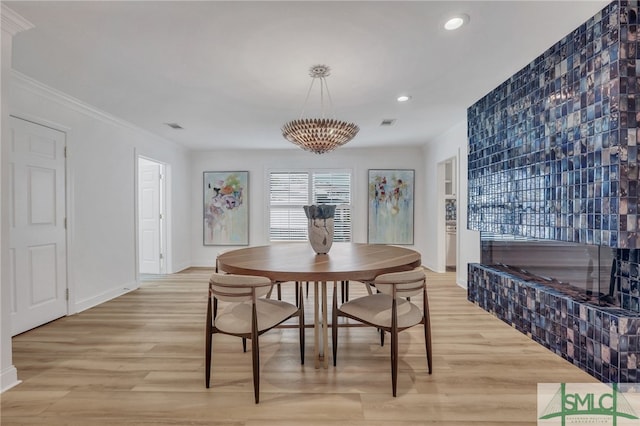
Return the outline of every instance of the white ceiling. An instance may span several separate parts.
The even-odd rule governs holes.
[[[362,129],[348,147],[403,146],[422,145],[466,118],[465,109],[603,8],[608,1],[575,1],[282,1],[171,1],[5,2],[36,27],[15,36],[13,67],[22,73],[151,132],[196,150],[227,148],[289,148],[293,145],[282,138],[280,128],[288,120],[299,118],[311,80],[307,70],[314,64],[327,64],[333,69],[328,82],[337,118],[356,122]],[[470,16],[469,25],[450,33],[441,28],[446,18],[462,11]],[[307,108],[310,113],[319,102],[318,91],[313,91]],[[413,100],[399,105],[395,100],[399,94],[410,94]],[[380,127],[382,119],[396,119],[394,126]],[[184,129],[175,131],[163,123],[179,123]]]

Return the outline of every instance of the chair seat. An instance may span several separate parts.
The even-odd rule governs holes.
[[[223,309],[214,320],[214,326],[223,333],[240,334],[251,333],[252,306],[250,301],[230,304]],[[258,299],[256,305],[258,321],[258,332],[272,328],[293,315],[298,311],[297,307],[289,303],[277,300],[265,299]]]
[[[391,326],[392,298],[390,295],[379,293],[352,300],[341,305],[339,310],[349,316],[359,318],[365,322],[376,326],[390,328]],[[398,326],[400,329],[411,327],[418,324],[422,321],[423,315],[422,311],[415,305],[399,297],[397,301]]]

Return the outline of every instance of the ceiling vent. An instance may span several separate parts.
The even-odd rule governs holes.
[[[382,126],[390,126],[394,124],[396,120],[397,119],[383,119],[380,124]]]
[[[183,127],[176,123],[165,123],[165,124],[173,129],[183,129]]]

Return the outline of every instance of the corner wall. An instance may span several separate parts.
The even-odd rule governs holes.
[[[9,242],[8,242],[10,227],[8,203],[4,197],[0,201],[0,393],[18,384],[17,369],[13,366],[11,332],[11,293],[9,285]],[[7,95],[10,79],[10,73],[12,62],[12,48],[13,36],[22,31],[30,29],[33,25],[4,4],[1,4],[1,91],[2,95],[0,112],[1,132],[0,158],[1,194],[7,194],[9,173],[9,169],[6,165],[9,151],[8,142],[10,138],[8,122],[9,118],[9,99]]]
[[[14,71],[9,92],[10,114],[65,131],[67,135],[67,243],[68,285],[70,292],[69,313],[75,313],[99,304],[138,287],[135,212],[136,155],[143,155],[169,164],[171,168],[171,206],[173,261],[168,267],[170,273],[190,265],[189,228],[190,210],[188,188],[189,154],[183,147],[146,132]]]
[[[437,220],[439,204],[437,201],[439,196],[437,187],[439,177],[437,173],[438,163],[452,157],[458,157],[457,178],[458,187],[457,202],[458,207],[457,222],[457,257],[456,280],[461,287],[467,287],[467,264],[480,262],[480,241],[479,232],[467,229],[467,132],[466,121],[462,121],[448,131],[425,146],[423,160],[425,171],[425,218],[430,218],[425,223],[425,237],[429,244],[423,255],[423,264],[430,269],[437,271],[439,262],[438,253],[444,257],[444,229],[439,229]],[[439,240],[443,242],[439,251],[435,249]]]

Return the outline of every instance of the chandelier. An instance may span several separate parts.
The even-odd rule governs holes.
[[[282,128],[282,134],[289,141],[307,151],[319,154],[327,153],[345,144],[355,137],[360,128],[355,124],[325,117],[325,93],[331,110],[333,106],[326,81],[326,77],[330,75],[330,68],[325,65],[315,65],[310,68],[309,75],[313,78],[305,100],[305,108],[316,79],[320,81],[320,94],[321,118],[303,118],[304,108],[299,119],[288,122]]]

